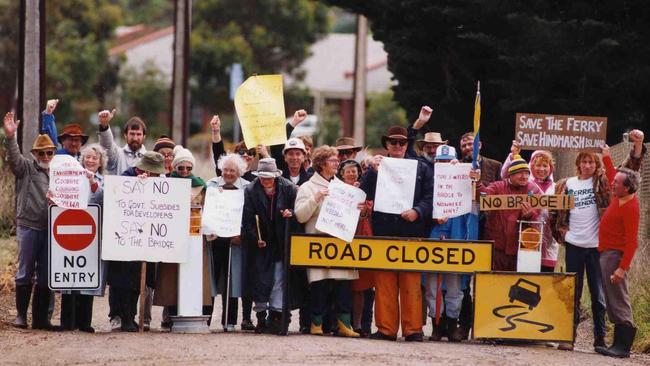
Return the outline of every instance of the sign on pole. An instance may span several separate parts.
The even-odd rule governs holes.
[[[185,262],[188,254],[189,239],[191,183],[189,179],[175,178],[157,178],[151,177],[143,179],[137,177],[117,176],[106,176],[104,186],[104,214],[111,219],[103,221],[103,244],[102,259],[106,260],[180,263]]]
[[[473,191],[472,188],[472,183],[469,177],[469,173],[472,167],[472,163],[462,163],[453,165],[449,163],[435,163],[435,169],[433,203],[433,218],[451,218],[463,215],[471,212]]]
[[[286,119],[284,105],[282,75],[259,75],[248,78],[237,90],[235,97],[235,107],[241,126],[246,145],[252,148],[260,144],[268,146],[280,144],[284,144],[287,140],[285,123]]]
[[[481,211],[521,209],[524,202],[530,204],[532,208],[537,209],[562,210],[572,209],[574,206],[574,195],[526,195],[522,194],[518,195],[487,195],[481,194],[479,199],[480,209]]]
[[[515,140],[521,144],[521,148],[527,150],[536,150],[541,149],[557,151],[572,151],[579,150],[600,152],[600,147],[605,144],[607,127],[607,117],[582,116],[516,113],[516,121]]]
[[[509,339],[572,342],[574,338],[574,306],[575,274],[553,273],[526,274],[513,272],[494,272],[490,273],[477,273],[475,277],[474,290],[474,338],[487,339]]]
[[[382,158],[378,173],[374,205],[374,211],[392,214],[399,214],[412,208],[417,174],[417,160],[407,159],[400,159],[385,157]]]
[[[329,195],[325,197],[316,223],[315,228],[320,231],[334,236],[347,242],[352,241],[354,237],[359,219],[360,211],[357,206],[364,201],[366,196],[365,192],[360,189],[336,180],[332,180],[328,186]]]
[[[291,240],[290,264],[296,266],[346,268],[373,269],[434,272],[471,273],[478,271],[491,271],[492,259],[492,242],[482,241],[444,241],[415,238],[381,237],[356,237],[349,243],[337,238],[306,234],[292,235]]]
[[[86,176],[86,171],[78,161],[72,156],[65,154],[60,154],[54,156],[50,164],[50,182],[49,189],[52,201],[58,206],[65,208],[85,209],[87,207],[90,193],[90,187],[88,179]]]
[[[51,290],[92,290],[100,288],[100,253],[101,211],[99,205],[89,205],[85,210],[63,208],[58,206],[50,206],[48,219],[49,227],[49,240],[48,251],[49,269],[48,284]]]

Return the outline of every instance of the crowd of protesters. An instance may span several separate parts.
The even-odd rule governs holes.
[[[48,167],[56,153],[76,157],[86,170],[91,189],[90,203],[102,204],[104,175],[191,179],[192,196],[187,198],[199,206],[203,201],[206,187],[245,191],[241,236],[223,238],[212,235],[204,237],[204,264],[203,315],[212,315],[215,296],[222,296],[221,326],[228,332],[236,328],[241,298],[241,330],[282,335],[291,320],[282,317],[283,308],[299,309],[300,333],[316,335],[330,334],[394,341],[400,333],[407,342],[424,341],[423,327],[428,314],[434,327],[430,340],[466,341],[472,328],[471,275],[321,268],[284,268],[283,261],[289,233],[319,233],[315,225],[330,182],[335,181],[359,187],[366,193],[366,200],[357,204],[361,214],[356,235],[467,240],[484,239],[494,241],[493,270],[516,271],[520,221],[546,221],[542,235],[542,272],[555,272],[560,244],[566,247],[565,271],[576,273],[574,328],[578,325],[582,290],[585,274],[591,298],[595,351],[615,357],[628,357],[635,333],[626,278],[636,249],[640,210],[636,192],[639,186],[639,172],[645,152],[643,131],[633,130],[629,135],[634,146],[620,168],[615,168],[606,144],[601,153],[579,152],[575,162],[577,176],[554,182],[554,156],[547,150],[534,151],[529,163],[522,158],[519,144],[513,141],[511,152],[503,164],[479,154],[469,178],[475,181],[476,195],[529,194],[573,194],[576,206],[567,210],[542,210],[523,203],[521,209],[494,211],[479,216],[470,214],[432,219],[434,165],[473,161],[474,133],[465,133],[459,141],[460,155],[438,132],[428,132],[419,140],[416,134],[430,120],[431,108],[422,106],[418,119],[408,127],[392,126],[379,138],[388,158],[417,160],[413,207],[397,215],[372,210],[383,156],[369,154],[350,137],[340,137],[334,146],[314,146],[311,137],[288,138],[286,145],[248,146],[244,141],[236,142],[232,151],[226,151],[218,115],[210,121],[212,150],[216,176],[206,182],[194,174],[197,163],[191,151],[164,135],[157,138],[151,152],[145,146],[147,124],[138,117],[132,117],[122,127],[123,146],[116,145],[110,123],[116,111],[99,111],[99,144],[86,145],[89,137],[78,124],[63,125],[59,135],[53,114],[59,100],[50,100],[42,116],[42,128],[28,157],[19,152],[16,135],[19,122],[8,112],[4,119],[6,157],[17,180],[17,236],[20,262],[16,276],[16,327],[28,328],[27,311],[32,298],[32,329],[95,331],[91,324],[93,297],[104,296],[107,284],[112,330],[137,331],[135,320],[140,289],[140,262],[101,261],[103,276],[99,291],[63,291],[60,327],[51,324],[53,296],[47,284],[48,206],[50,202]],[[163,306],[161,330],[173,328],[172,316],[177,315],[178,264],[147,263],[144,302],[145,331],[151,327],[151,305]],[[300,109],[286,126],[287,138],[308,114]],[[605,313],[615,325],[613,345],[605,345]],[[562,343],[557,348],[572,351],[572,343]],[[283,293],[285,281],[291,284],[290,294]],[[433,318],[437,310],[445,316]],[[376,332],[372,332],[373,310]]]

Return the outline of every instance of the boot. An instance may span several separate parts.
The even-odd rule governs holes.
[[[354,332],[350,323],[350,318],[351,318],[349,313],[343,313],[338,315],[337,326],[338,324],[338,335],[345,337],[360,337],[360,333]]]
[[[268,332],[267,321],[267,313],[266,311],[256,312],[257,324],[255,328],[255,333],[258,334],[266,333]]]
[[[457,319],[447,318],[447,333],[448,341],[453,342],[460,342],[463,338],[461,333],[458,327],[458,321]]]
[[[38,329],[52,331],[59,331],[61,327],[56,327],[51,324],[48,318],[48,311],[50,300],[50,291],[48,287],[36,286],[33,292],[32,307],[32,329]]]
[[[443,335],[442,324],[435,325],[435,318],[432,318],[432,333],[430,338],[428,339],[431,341],[439,341],[442,339]]]
[[[24,329],[27,328],[27,312],[29,305],[31,295],[32,291],[32,284],[28,285],[20,285],[16,286],[16,303],[17,315],[15,320],[12,326]]]
[[[602,350],[601,354],[612,357],[625,358],[630,357],[630,350],[634,341],[637,329],[635,327],[623,324],[616,324],[614,329],[615,333],[614,341],[613,345],[606,349]]]
[[[268,326],[269,333],[277,335],[281,335],[285,333],[283,333],[282,318],[282,313],[277,311],[270,311],[269,317],[270,321],[269,328]]]
[[[316,335],[320,335],[322,336],[324,334],[322,324],[322,316],[311,315],[311,323],[310,330],[309,334]]]
[[[134,319],[136,314],[134,308],[133,301],[137,302],[138,296],[132,294],[130,290],[120,289],[120,300],[121,326],[121,330],[125,332],[137,332],[138,328],[135,323]]]

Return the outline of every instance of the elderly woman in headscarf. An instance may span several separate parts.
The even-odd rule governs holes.
[[[100,288],[96,290],[62,291],[60,320],[62,330],[73,330],[78,329],[84,332],[94,333],[95,329],[91,326],[93,301],[94,296],[103,296],[106,284],[107,266],[105,261],[101,261],[101,271]],[[82,166],[86,169],[86,175],[89,181],[91,190],[88,203],[102,205],[103,201],[103,186],[104,178],[102,174],[104,168],[107,162],[107,155],[105,150],[98,144],[91,144],[83,148],[80,153],[80,158]]]
[[[172,263],[159,263],[157,268],[154,297],[154,305],[165,306],[166,310],[163,315],[163,328],[169,325],[169,319],[164,318],[177,315],[178,275],[178,264]],[[206,184],[201,178],[196,176],[192,173],[195,163],[195,159],[190,151],[180,145],[176,145],[173,151],[174,157],[172,164],[172,171],[170,178],[191,179],[191,206],[202,206],[204,197]],[[208,260],[207,245],[204,245],[203,266],[203,315],[212,315],[213,305],[213,300],[210,295],[210,280],[208,268]],[[210,323],[210,319],[208,319],[208,326]]]
[[[353,331],[350,321],[350,316],[352,304],[351,280],[355,280],[359,277],[357,270],[308,268],[307,275],[311,290],[311,309],[312,313],[310,333],[316,335],[323,335],[323,317],[330,305],[328,300],[333,294],[338,321],[338,335],[349,337],[359,337],[359,333]],[[329,194],[328,189],[330,181],[337,180],[336,175],[339,163],[338,152],[335,148],[325,145],[314,150],[312,156],[312,165],[315,170],[313,177],[299,188],[295,203],[295,214],[298,222],[305,224],[305,233],[319,233],[315,227],[324,198]]]
[[[238,298],[242,296],[242,276],[244,267],[243,254],[240,236],[230,237],[218,237],[214,235],[208,235],[210,258],[210,273],[212,280],[211,288],[213,298],[221,293],[222,301],[221,323],[225,331],[232,331],[237,322]],[[248,165],[241,155],[233,153],[227,153],[219,158],[217,165],[221,175],[208,181],[207,185],[208,189],[215,188],[222,190],[243,190],[250,182],[240,177],[247,171]],[[226,316],[226,304],[228,308],[228,313]]]

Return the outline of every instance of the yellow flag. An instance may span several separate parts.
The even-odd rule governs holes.
[[[480,117],[481,113],[480,98],[480,83],[479,81],[477,88],[477,92],[475,101],[474,120],[473,118],[474,135],[476,136],[478,133],[480,126]]]
[[[282,144],[286,142],[285,114],[283,94],[283,82],[282,75],[258,75],[248,78],[237,90],[235,96],[235,109],[240,122],[245,142],[249,149],[261,144],[269,146],[278,144]]]

